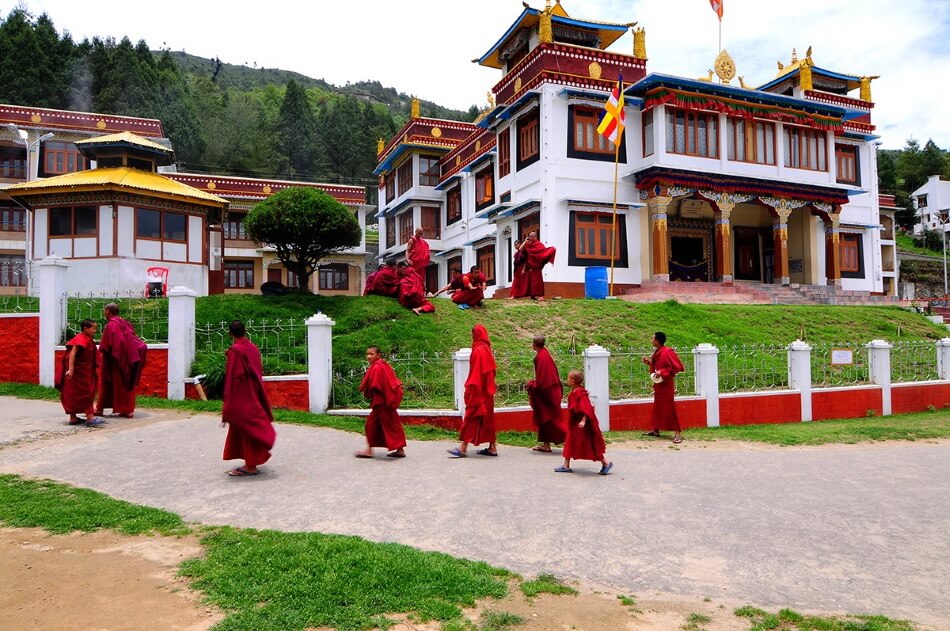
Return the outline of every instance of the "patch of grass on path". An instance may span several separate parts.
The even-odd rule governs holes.
[[[914,631],[915,627],[912,623],[902,620],[895,620],[882,616],[806,616],[789,609],[783,609],[774,614],[751,606],[747,606],[735,610],[735,616],[747,618],[752,625],[748,631],[764,631],[768,630],[789,631]]]
[[[579,591],[569,586],[564,584],[560,579],[549,573],[543,573],[534,580],[521,583],[521,589],[527,599],[533,598],[539,594],[544,593],[559,595],[576,595]]]
[[[409,612],[421,620],[452,620],[461,618],[461,607],[474,607],[478,599],[505,596],[512,573],[491,566],[438,553],[424,552],[399,544],[377,544],[355,537],[309,533],[244,530],[225,527],[212,529],[202,540],[207,556],[183,563],[181,574],[192,579],[192,586],[206,593],[208,601],[225,609],[229,615],[215,628],[221,631],[244,629],[302,629],[329,626],[346,631],[385,625],[381,615]],[[0,475],[0,523],[16,527],[40,527],[55,533],[109,529],[130,535],[154,532],[174,535],[195,532],[176,514],[119,501],[97,492],[43,480],[31,480],[12,475]]]

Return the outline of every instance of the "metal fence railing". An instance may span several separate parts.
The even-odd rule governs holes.
[[[278,319],[274,320],[250,320],[244,321],[247,336],[260,350],[265,375],[307,374],[308,370],[307,349],[307,330],[304,320],[296,319]],[[208,354],[222,356],[232,342],[228,329],[229,322],[197,324],[195,328],[196,355]]]
[[[718,358],[720,392],[758,391],[788,388],[788,351],[785,346],[765,345],[720,346]]]
[[[120,294],[100,292],[101,293],[82,293],[64,294],[62,298],[66,315],[66,330],[64,334],[64,341],[79,333],[79,323],[86,318],[99,322],[100,333],[105,323],[104,308],[109,302],[119,305],[119,316],[131,323],[135,329],[137,335],[147,343],[163,343],[168,341],[168,300],[164,298],[143,298],[140,292],[131,292]]]
[[[25,295],[25,290],[20,290],[24,293],[17,293],[5,295],[0,295],[0,313],[38,313],[39,309],[39,298]]]
[[[869,384],[871,382],[868,349],[862,344],[857,345],[845,343],[812,344],[811,357],[811,377],[812,385],[816,387],[831,387]],[[845,351],[845,355],[850,355],[851,363],[833,363],[834,354],[841,355],[841,351]]]
[[[623,348],[619,347],[610,349],[611,355],[608,362],[610,383],[609,392],[611,399],[647,398],[651,396],[653,391],[649,368],[643,364],[643,358],[651,356],[654,349],[646,347],[633,347]],[[674,348],[683,364],[685,371],[675,376],[675,380],[677,396],[689,396],[695,393],[694,359],[691,349]]]
[[[896,342],[890,353],[891,373],[891,382],[896,383],[913,382],[933,380],[938,379],[937,362],[937,350],[934,342],[915,341],[911,342]]]

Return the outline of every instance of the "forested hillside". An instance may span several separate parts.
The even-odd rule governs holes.
[[[371,80],[339,86],[288,71],[234,65],[177,52],[151,50],[147,42],[106,37],[74,42],[68,33],[68,25],[60,25],[63,35],[45,14],[37,17],[18,7],[0,21],[0,99],[1,103],[158,118],[175,146],[179,169],[226,174],[364,184],[374,193],[377,138],[390,138],[408,119],[411,97]],[[475,106],[465,113],[422,101],[421,115],[471,121],[477,113]]]

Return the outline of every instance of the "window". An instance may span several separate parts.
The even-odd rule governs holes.
[[[349,290],[349,265],[341,263],[335,264],[324,265],[319,268],[319,290]]]
[[[440,228],[440,208],[436,207],[423,207],[421,210],[421,217],[422,221],[421,226],[423,230],[423,237],[427,239],[441,239]]]
[[[398,193],[400,196],[404,194],[412,188],[412,161],[411,158],[399,167],[397,172],[398,180],[398,186],[399,188]]]
[[[926,208],[928,204],[927,194],[917,196],[917,208]]]
[[[395,244],[395,217],[389,217],[385,219],[386,229],[386,245],[387,249],[393,247]]]
[[[50,237],[64,237],[95,236],[97,232],[97,213],[95,207],[87,206],[79,207],[59,207],[50,209],[49,232]]]
[[[666,116],[666,137],[667,151],[671,153],[713,158],[718,158],[719,154],[718,140],[718,113],[696,112],[672,108],[668,108]]]
[[[396,193],[395,188],[395,175],[391,173],[385,177],[386,201],[391,203],[395,198]]]
[[[538,233],[538,238],[541,239],[540,230],[540,214],[535,212],[518,220],[518,239],[523,240],[526,236],[532,232]]]
[[[17,179],[27,179],[26,166],[26,154],[24,149],[17,147],[0,147],[0,178]]]
[[[420,186],[438,186],[440,175],[439,160],[437,157],[429,156],[419,156],[419,164]]]
[[[520,170],[540,159],[540,147],[539,138],[540,134],[539,117],[539,111],[536,109],[531,112],[520,117],[517,122],[518,144],[517,150],[518,154],[517,168]]]
[[[9,255],[0,255],[0,287],[26,287],[27,283],[27,277],[25,265],[25,260],[23,256]]]
[[[654,111],[652,109],[642,114],[642,128],[643,156],[645,157],[653,154],[655,150],[654,145]]]
[[[225,259],[224,264],[224,284],[225,288],[234,289],[246,289],[255,287],[254,278],[254,261],[238,261]]]
[[[495,247],[493,243],[476,250],[476,260],[478,268],[486,278],[486,284],[495,284]]]
[[[729,160],[771,165],[776,165],[775,150],[775,127],[773,123],[729,117],[727,121],[727,156]]]
[[[163,239],[173,241],[186,241],[186,215],[177,213],[163,212]]]
[[[0,208],[0,231],[15,232],[25,232],[25,211],[21,208]]]
[[[412,235],[413,237],[413,223],[412,208],[398,216],[399,224],[400,243],[405,244]]]
[[[568,127],[567,157],[587,159],[596,159],[613,161],[615,153],[615,147],[613,143],[597,132],[601,111],[588,106],[571,105],[569,111],[570,123]],[[621,160],[625,162],[625,156],[621,155]]]
[[[612,239],[612,212],[572,212],[570,218],[569,265],[578,266],[609,264]],[[616,218],[615,265],[621,267],[627,267],[627,257],[625,216],[618,214]]]
[[[853,233],[841,233],[839,245],[840,251],[840,259],[841,273],[842,277],[851,278],[864,278],[863,263],[863,240],[861,234]]]
[[[462,256],[456,256],[448,259],[447,264],[448,275],[447,276],[447,282],[451,281],[451,274],[452,270],[458,269],[461,273],[462,269]]]
[[[857,154],[857,147],[853,145],[849,145],[835,144],[835,154],[837,175],[836,180],[839,183],[860,185],[860,181]]]
[[[299,279],[298,275],[294,272],[288,269],[286,273],[287,273],[287,281],[286,286],[292,288],[299,288]]]
[[[44,158],[43,162],[45,175],[53,175],[69,173],[88,169],[86,160],[73,143],[55,142],[46,142],[42,147]]]
[[[460,220],[461,218],[461,188],[458,186],[449,191],[447,194],[446,213],[446,225],[450,225]]]
[[[187,233],[187,219],[186,215],[179,213],[138,208],[136,212],[136,234],[137,238],[173,241],[186,241]]]
[[[822,171],[827,171],[827,160],[826,133],[805,128],[784,126],[785,167]]]
[[[510,172],[510,126],[499,133],[497,141],[499,178],[507,176]]]
[[[247,239],[243,223],[246,216],[247,215],[235,213],[228,213],[228,219],[223,224],[223,235],[225,239]]]
[[[476,210],[480,210],[489,206],[494,202],[493,169],[490,167],[479,172],[475,177],[475,206]]]

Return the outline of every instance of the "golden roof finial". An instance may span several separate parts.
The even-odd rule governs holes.
[[[549,43],[553,42],[553,33],[551,15],[552,10],[550,0],[547,0],[545,9],[541,13],[539,27],[539,43]]]
[[[792,53],[791,59],[791,63],[794,64],[798,62],[797,53],[796,48],[793,48]]]
[[[860,99],[866,102],[872,102],[871,93],[871,82],[875,77],[868,76],[860,77]]]
[[[420,118],[420,102],[418,98],[413,98],[411,102],[411,118],[414,119]]]
[[[633,29],[633,54],[635,58],[647,60],[645,36],[645,28],[641,27]]]
[[[384,140],[381,136],[378,140],[377,145],[377,155],[379,155],[383,152],[385,145]]]
[[[801,63],[800,68],[800,86],[803,91],[813,91],[813,79],[811,65],[806,57],[806,60]]]

